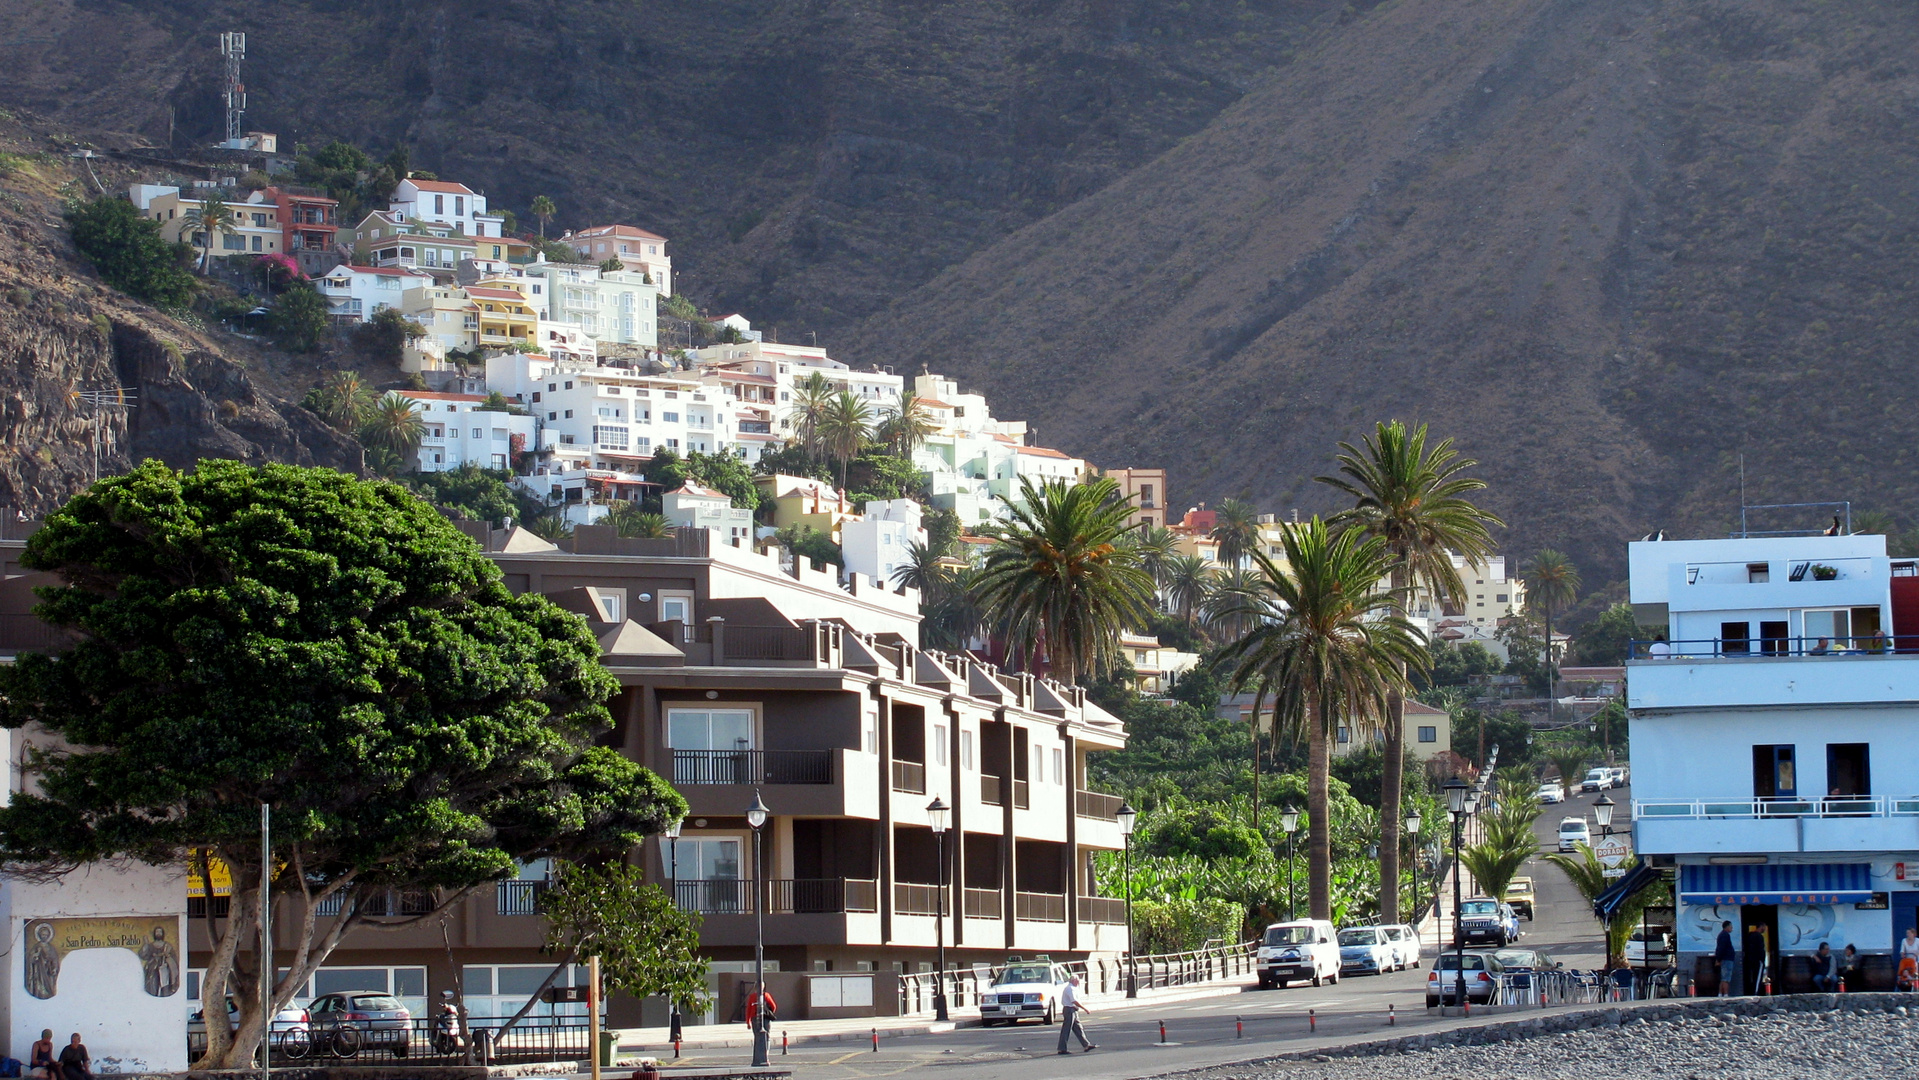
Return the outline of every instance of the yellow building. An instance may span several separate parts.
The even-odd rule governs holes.
[[[794,526],[808,527],[837,538],[841,522],[857,515],[853,504],[829,482],[787,475],[755,476],[754,481],[760,492],[762,507],[771,507],[768,523],[775,528]]]
[[[537,346],[537,331],[538,315],[516,283],[503,279],[489,279],[463,290],[477,308],[478,342],[481,346],[511,347],[517,345]]]

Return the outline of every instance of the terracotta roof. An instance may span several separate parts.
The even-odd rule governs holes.
[[[1038,456],[1070,460],[1069,455],[1049,448],[1020,446],[1015,448],[1017,453]]]
[[[465,290],[469,296],[488,299],[511,299],[526,303],[526,299],[521,293],[511,289],[474,286],[468,286]]]
[[[1442,716],[1447,715],[1446,710],[1427,705],[1407,697],[1404,702],[1404,710],[1407,715],[1437,715]]]
[[[724,370],[719,372],[721,378],[742,381],[759,383],[771,385],[777,382],[774,377],[729,370]]]
[[[343,269],[356,273],[374,274],[381,276],[410,276],[428,278],[432,276],[422,271],[404,267],[371,267],[349,264],[343,264],[335,269]]]
[[[464,194],[471,195],[476,193],[462,184],[454,182],[408,178],[407,182],[411,183],[421,191]]]
[[[722,493],[698,484],[692,481],[687,481],[681,488],[676,490],[673,494],[687,494],[701,497],[718,498],[729,498]]]
[[[952,409],[954,406],[936,399],[926,398],[917,398],[918,403],[929,408]]]
[[[758,441],[778,441],[780,436],[768,434],[745,432],[735,433],[735,438],[743,440]]]
[[[666,242],[667,238],[637,227],[625,225],[609,225],[588,228],[576,231],[567,239],[588,238],[598,238],[610,236],[627,237],[656,240]]]

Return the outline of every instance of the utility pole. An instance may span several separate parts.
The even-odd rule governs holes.
[[[241,68],[246,52],[246,35],[242,32],[228,32],[220,34],[220,48],[225,61],[225,136],[227,144],[237,145],[241,135],[241,118],[246,108],[246,91],[241,79]]]

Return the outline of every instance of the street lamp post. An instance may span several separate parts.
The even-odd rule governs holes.
[[[1602,794],[1594,805],[1594,812],[1598,823],[1602,829],[1602,836],[1610,836],[1610,827],[1613,817],[1616,804],[1609,796]]]
[[[769,811],[756,789],[753,802],[746,812],[747,821],[753,832],[754,850],[754,901],[756,920],[755,961],[756,994],[753,1029],[753,1066],[757,1068],[770,1067],[769,1047],[768,1012],[766,1006],[764,972],[764,921],[763,878],[761,848],[762,831],[769,818]]]
[[[1133,915],[1132,902],[1133,882],[1130,871],[1130,838],[1133,833],[1138,812],[1127,802],[1123,801],[1115,816],[1122,834],[1125,883],[1125,914],[1128,938],[1127,947],[1128,971],[1126,997],[1137,998],[1136,966],[1135,951],[1133,944]]]
[[[937,794],[926,810],[930,826],[936,840],[936,925],[937,963],[934,998],[935,1020],[942,1022],[949,1020],[949,1012],[946,985],[946,961],[944,937],[944,907],[945,885],[944,836],[947,826],[950,809]]]
[[[663,835],[669,842],[669,853],[667,863],[669,902],[677,908],[677,841],[681,834],[683,818],[674,818],[665,828]],[[669,997],[670,1012],[669,1023],[670,1040],[677,1047],[682,1038],[682,1020],[677,997]]]
[[[1287,836],[1288,850],[1288,919],[1296,919],[1295,877],[1294,860],[1295,856],[1294,845],[1294,835],[1298,825],[1299,810],[1289,805],[1282,814],[1282,827]]]
[[[1409,811],[1405,820],[1406,834],[1412,838],[1413,862],[1413,901],[1412,910],[1414,919],[1415,935],[1417,931],[1419,906],[1419,881],[1420,871],[1418,859],[1419,852],[1418,835],[1423,821],[1416,808]]]
[[[1444,786],[1452,826],[1454,894],[1454,942],[1456,957],[1456,984],[1458,1000],[1462,1008],[1467,1007],[1467,994],[1463,960],[1464,944],[1462,915],[1461,872],[1459,857],[1464,821],[1476,808],[1476,796],[1472,789],[1455,777]]]

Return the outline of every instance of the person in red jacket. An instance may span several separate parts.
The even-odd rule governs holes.
[[[777,1003],[769,990],[749,994],[746,1006],[746,1022],[749,1030],[755,1030],[755,1025],[763,998],[766,1011],[766,1023],[769,1030],[771,1024],[777,1017]]]

